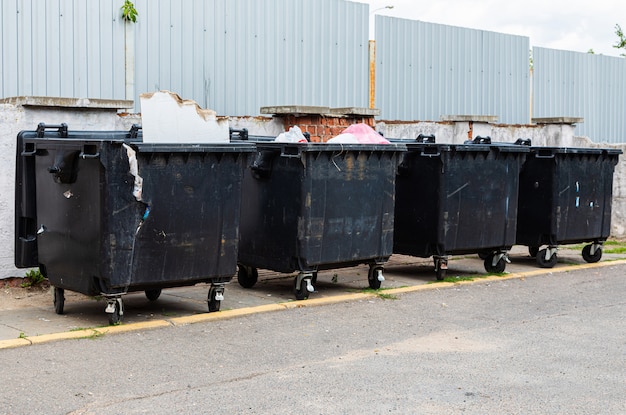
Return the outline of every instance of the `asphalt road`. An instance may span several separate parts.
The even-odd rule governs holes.
[[[1,350],[0,414],[187,414],[210,413],[233,414],[460,414],[626,414],[626,264],[507,280],[475,282],[446,288],[402,294],[395,299],[378,298],[314,307],[306,307],[201,323]]]

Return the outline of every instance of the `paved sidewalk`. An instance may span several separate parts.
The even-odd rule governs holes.
[[[258,283],[251,289],[244,289],[237,282],[236,277],[227,285],[220,312],[209,314],[206,301],[209,285],[205,284],[164,290],[159,299],[154,302],[148,301],[143,293],[132,293],[123,297],[125,310],[123,325],[108,327],[108,317],[104,310],[107,302],[75,293],[66,290],[65,314],[55,315],[51,293],[42,293],[30,298],[21,305],[19,301],[11,301],[12,307],[3,306],[2,296],[15,295],[19,290],[6,290],[0,293],[0,348],[14,347],[65,338],[82,337],[104,333],[182,324],[219,318],[231,318],[238,315],[282,309],[291,307],[314,306],[329,302],[346,301],[378,295],[367,289],[368,265],[319,272],[315,290],[306,301],[295,301],[293,293],[294,274],[283,274],[260,270]],[[432,259],[394,255],[385,266],[385,280],[382,284],[383,293],[393,293],[410,290],[445,287],[445,283],[430,284],[436,281]],[[527,276],[566,271],[572,267],[598,267],[615,260],[626,259],[626,254],[605,254],[598,264],[586,264],[579,251],[568,249],[559,249],[559,263],[552,269],[539,268],[525,247],[514,247],[510,255],[511,262],[506,269],[508,276],[518,278]],[[475,255],[451,257],[447,277],[485,276],[485,272],[482,260]]]

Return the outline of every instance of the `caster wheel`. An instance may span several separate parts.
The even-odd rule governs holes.
[[[219,298],[223,298],[223,294],[216,289],[218,288],[212,287],[209,290],[207,301],[208,301],[208,308],[209,312],[216,312],[220,310],[221,304],[221,299],[217,299],[219,295]]]
[[[539,247],[535,246],[529,246],[528,249],[529,255],[532,257],[536,257],[539,252]]]
[[[308,299],[309,295],[309,291],[307,289],[307,285],[305,280],[303,279],[300,285],[300,289],[297,288],[297,283],[298,279],[294,277],[294,293],[297,300],[304,300]]]
[[[506,266],[506,262],[504,258],[500,258],[494,266],[493,263],[494,255],[492,254],[487,257],[484,261],[484,266],[485,270],[489,273],[501,273],[505,271]]]
[[[446,277],[447,273],[447,269],[444,269],[440,267],[439,266],[436,270],[436,279],[439,281],[443,281]]]
[[[257,283],[258,279],[258,272],[256,268],[247,266],[242,264],[238,264],[237,277],[238,282],[241,287],[246,288],[251,288]]]
[[[112,325],[118,325],[122,322],[124,312],[123,303],[121,298],[118,298],[115,300],[113,313],[109,313],[109,324]]]
[[[370,267],[368,274],[368,283],[370,288],[376,290],[380,289],[382,281],[379,278],[379,270],[380,272],[381,277],[382,275],[383,267],[373,266],[374,267]]]
[[[149,290],[145,290],[145,294],[146,298],[150,301],[155,301],[160,297],[162,290],[160,289],[151,289]]]
[[[546,249],[540,249],[536,256],[536,260],[538,265],[543,268],[553,268],[556,264],[558,259],[556,253],[552,254],[552,255],[547,261],[546,258]]]
[[[596,250],[594,254],[592,256],[591,251],[592,245],[587,245],[583,248],[582,252],[582,256],[585,261],[589,263],[594,263],[598,262],[601,258],[603,253],[602,251],[602,247],[600,247]]]
[[[55,309],[56,314],[60,314],[59,315],[63,314],[64,310],[64,300],[65,302],[64,293],[64,289],[56,287],[54,287],[53,290],[53,301]]]

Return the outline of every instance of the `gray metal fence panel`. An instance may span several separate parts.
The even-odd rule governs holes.
[[[2,60],[0,66],[0,96],[30,95],[124,99],[124,48],[123,27],[119,17],[119,3],[109,0],[93,0],[89,2],[82,0],[17,0],[2,2],[0,14],[0,35],[2,50]]]
[[[137,24],[125,23],[120,16],[121,0],[5,0],[0,3],[0,97],[26,95],[126,99],[126,46],[134,55],[134,72],[129,72],[134,88],[135,110],[140,110],[139,93],[169,89],[223,115],[258,115],[260,107],[276,105],[369,106],[368,30],[369,12],[368,4],[339,0],[134,0],[139,15]],[[626,59],[534,47],[533,95],[530,90],[528,57],[529,43],[525,37],[381,16],[376,16],[376,107],[381,110],[380,120],[439,120],[442,115],[497,115],[501,123],[528,123],[531,117],[530,100],[533,96],[532,117],[572,116],[583,117],[585,122],[577,126],[576,133],[609,143],[626,142],[626,117],[622,116],[626,91]]]
[[[381,108],[381,119],[418,120],[438,120],[445,115],[497,115],[502,123],[525,123],[529,121],[529,39],[525,37],[382,16],[376,16],[376,107]]]
[[[534,47],[533,52],[533,117],[548,117],[567,116],[584,118],[584,123],[576,125],[576,135],[591,137],[595,142],[618,143],[626,143],[626,119],[624,115],[626,99],[626,59],[621,58]]]
[[[368,105],[368,5],[340,0],[218,0],[208,1],[194,0],[183,2],[176,0],[136,0],[135,5],[140,14],[135,33],[137,46],[136,55],[136,101],[140,93],[163,89],[171,90],[223,115],[258,115],[260,107],[278,105],[364,106]]]

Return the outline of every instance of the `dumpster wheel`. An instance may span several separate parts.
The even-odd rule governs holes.
[[[491,253],[484,261],[484,266],[485,270],[489,273],[501,273],[505,271],[506,265],[506,260],[503,255],[494,265],[494,258],[502,254],[496,253]]]
[[[556,264],[558,260],[557,254],[556,252],[556,248],[552,248],[548,248],[539,250],[536,256],[536,260],[539,266],[543,268],[553,268]],[[545,257],[549,256],[549,258]]]
[[[309,298],[309,293],[314,292],[314,288],[312,284],[313,274],[312,272],[300,272],[296,278],[294,278],[294,293],[297,300],[305,300]]]
[[[212,285],[209,290],[207,299],[209,312],[215,312],[219,311],[221,306],[221,302],[224,298],[224,285]]]
[[[258,279],[258,272],[256,268],[248,266],[238,263],[237,266],[237,279],[240,286],[244,288],[251,288],[257,283]]]
[[[372,264],[370,267],[368,274],[368,284],[371,289],[378,290],[381,286],[381,284],[385,279],[383,275],[383,266]]]
[[[154,289],[145,290],[145,294],[146,298],[150,301],[155,301],[160,297],[162,290],[158,288]]]
[[[582,250],[582,256],[585,261],[589,263],[593,263],[597,262],[601,259],[603,252],[602,248],[602,244],[597,244],[589,244],[585,246]],[[593,248],[593,253],[591,252]]]
[[[438,281],[442,281],[446,278],[448,266],[448,256],[439,256],[435,255],[437,256],[433,256],[433,260],[435,268],[436,278]]]
[[[55,313],[60,315],[63,314],[64,310],[64,304],[65,300],[64,295],[64,289],[56,287],[54,287],[53,292],[53,302],[55,309]]]
[[[120,324],[123,319],[124,311],[123,301],[121,297],[115,298],[107,298],[107,307],[104,311],[109,314],[109,325],[116,325]]]
[[[537,256],[539,252],[539,247],[537,246],[529,246],[528,249],[529,255],[532,257],[537,257]]]

